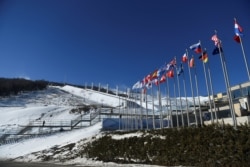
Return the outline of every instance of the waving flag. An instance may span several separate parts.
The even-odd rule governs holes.
[[[154,70],[150,75],[150,81],[152,81],[152,80],[157,78],[158,70],[158,69]]]
[[[222,53],[223,52],[222,47],[218,47],[216,46],[212,53],[212,55],[216,55],[220,53],[221,52]]]
[[[208,60],[208,56],[206,51],[204,51],[200,57],[199,55],[199,59],[202,61],[204,62],[202,63],[206,63]]]
[[[202,52],[201,46],[200,42],[195,44],[194,44],[190,46],[190,49],[194,51],[194,52],[198,54]]]
[[[235,35],[240,36],[244,35],[242,34],[243,32],[243,28],[238,24],[236,20],[235,19],[234,27],[235,31]]]
[[[188,58],[186,53],[184,53],[184,55],[182,57],[182,62],[185,63],[187,62]]]
[[[157,73],[157,77],[161,77],[167,70],[167,65],[164,65],[158,69]]]
[[[181,62],[180,66],[177,71],[177,75],[179,76],[184,72],[183,67]]]
[[[221,53],[219,52],[223,52],[222,47],[221,41],[217,36],[216,34],[212,36],[211,39],[213,42],[214,40],[215,47],[214,51],[213,49],[212,55],[215,55]]]
[[[175,67],[176,65],[176,59],[174,58],[171,62],[167,64],[166,71],[168,71],[171,67]]]
[[[137,81],[133,86],[132,89],[137,89],[142,88],[142,82],[141,81]]]
[[[167,72],[167,77],[172,78],[174,77],[174,70],[172,69]]]
[[[159,84],[159,83],[158,79],[154,79],[153,82],[157,87]]]
[[[160,83],[162,83],[166,81],[166,76],[164,74],[160,79]]]
[[[238,43],[242,42],[241,41],[241,37],[239,36],[243,36],[243,28],[237,23],[236,18],[234,24],[235,35],[233,39]]]
[[[194,62],[194,58],[193,57],[190,59],[189,66],[191,68],[193,68],[195,66]]]
[[[217,47],[221,45],[221,41],[220,40],[217,36],[218,35],[213,35],[211,38],[212,42],[213,40],[216,47],[217,45]]]

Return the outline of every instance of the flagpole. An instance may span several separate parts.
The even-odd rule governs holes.
[[[182,74],[183,78],[183,85],[185,98],[186,102],[186,106],[187,118],[188,128],[190,125],[189,114],[188,107],[188,103],[186,91],[186,87],[185,78],[185,74],[183,70],[183,76]]]
[[[155,117],[154,104],[154,98],[153,89],[153,85],[151,89],[152,103],[153,117],[153,129],[155,129]]]
[[[168,90],[166,86],[165,90],[166,94],[166,107],[167,115],[166,113],[168,120],[168,129],[169,127],[169,115],[168,102]]]
[[[239,34],[238,36],[240,40],[241,47],[242,51],[245,64],[247,71],[249,82],[250,80],[250,76],[248,64],[244,49],[241,36]],[[235,23],[236,22],[236,18],[234,18]]]
[[[211,121],[213,125],[214,121],[212,110],[212,106],[211,102],[210,93],[208,86],[208,82],[207,77],[205,63],[204,64],[203,59],[202,61],[203,67],[205,79],[206,85],[208,96],[209,101],[209,105],[211,112]],[[202,55],[200,56],[203,56],[203,48],[201,52],[202,52]],[[199,41],[200,43],[201,46],[201,41]]]
[[[181,111],[182,125],[184,128],[184,120],[182,107],[182,103],[180,89],[179,77],[177,73],[178,73],[177,68],[177,64],[176,67],[176,72],[177,76],[176,74],[177,78],[176,76],[177,80],[177,85],[178,91],[180,102],[180,107],[181,105],[180,109]]]
[[[134,129],[137,129],[137,120],[136,107],[137,106],[136,103],[137,105],[136,100],[136,93],[134,90],[133,95],[133,101],[134,99],[133,103],[134,115]]]
[[[144,92],[146,105],[146,125],[148,131],[148,105],[147,96],[147,92],[148,91]]]
[[[200,122],[201,126],[203,126],[202,119],[202,114],[200,100],[199,94],[198,83],[197,79],[196,66],[194,66],[194,75],[195,73],[194,77],[195,75],[196,90],[198,100],[199,108]]]
[[[237,125],[237,121],[235,116],[235,112],[232,99],[231,90],[230,84],[229,82],[229,78],[227,73],[227,69],[225,59],[225,57],[221,49],[221,48],[221,44],[219,44],[220,46],[217,48],[219,48],[219,52],[222,66],[224,78],[227,91],[227,95],[229,103],[229,106],[231,114],[234,127],[238,126]],[[215,29],[215,35],[217,35],[217,31]]]
[[[176,112],[176,116],[177,126],[179,129],[179,121],[177,107],[177,103],[176,90],[176,83],[175,85],[176,81],[175,83],[175,78],[173,78],[174,80],[174,90],[175,102],[175,106],[176,110],[175,108]]]
[[[160,128],[163,128],[162,119],[162,106],[161,99],[160,88],[160,84],[158,84],[158,97],[159,103],[160,117]]]
[[[169,86],[168,77],[166,77],[167,83],[168,95],[170,107],[170,111],[169,115],[170,115],[171,126],[173,129],[173,125],[172,112],[172,107],[170,95],[170,91]]]
[[[192,80],[192,76],[191,72],[190,67],[188,63],[188,65],[189,75],[190,83],[191,91],[193,100],[194,110],[195,118],[196,126],[198,126],[198,123],[196,109],[196,104],[194,94],[193,85]],[[187,57],[188,61],[187,59],[188,62],[189,63],[189,58],[187,48],[186,50]]]
[[[143,123],[142,120],[143,122],[142,117],[142,111],[143,113],[142,108],[143,110],[142,106],[142,102],[143,98],[142,100],[143,89],[145,89],[146,88],[141,89],[140,96],[140,126],[142,127],[140,127],[142,131],[143,127]]]
[[[218,118],[217,114],[216,107],[214,99],[214,93],[213,89],[212,80],[210,72],[210,64],[208,60],[207,65],[208,75],[210,83],[210,88],[212,95],[212,99],[214,110],[216,122],[218,123]],[[212,112],[212,108],[211,110],[211,114],[214,114]]]

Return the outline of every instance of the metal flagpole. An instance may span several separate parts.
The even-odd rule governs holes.
[[[179,121],[177,107],[177,103],[176,90],[175,78],[173,78],[174,80],[174,90],[175,102],[175,106],[176,110],[175,108],[176,112],[176,115],[177,127],[179,127]]]
[[[232,99],[231,90],[230,84],[229,81],[229,77],[228,77],[226,64],[225,57],[221,49],[221,42],[219,39],[218,43],[219,41],[219,48],[218,46],[221,61],[223,72],[224,77],[225,81],[226,88],[227,92],[228,102],[229,100],[229,106],[231,114],[234,127],[238,126],[237,125],[237,121],[235,116],[235,112]],[[215,29],[215,34],[217,37],[217,32]]]
[[[243,46],[242,39],[240,35],[238,35],[238,36],[240,40],[241,47],[243,55],[244,61],[246,66],[248,77],[249,81],[250,80],[250,76],[249,69],[248,65],[247,60]],[[236,22],[236,18],[234,18],[235,23]]]
[[[160,84],[158,84],[158,97],[159,103],[160,117],[160,128],[163,128],[163,124],[162,111],[162,106],[161,99],[160,88]]]
[[[234,126],[236,127],[237,125],[237,121],[235,115],[235,111],[232,99],[231,89],[228,76],[227,71],[227,69],[224,55],[221,51],[220,54],[222,55],[223,63],[225,70],[226,78],[227,86],[227,90],[231,107],[231,114],[233,121]]]
[[[138,109],[137,104],[137,100],[138,94],[137,89],[134,93],[134,121],[135,127],[134,127],[137,131],[138,127],[138,120],[137,107]]]
[[[143,122],[142,117],[142,111],[143,113],[142,109],[143,110],[142,106],[142,102],[143,98],[142,100],[143,89],[145,88],[141,89],[140,96],[140,127],[142,131],[143,127],[143,123],[142,120]]]
[[[205,64],[207,64],[208,75],[210,83],[210,88],[212,96],[212,100],[215,116],[216,121],[218,124],[218,118],[217,114],[216,107],[214,99],[214,93],[213,89],[212,80],[210,72],[210,65],[209,61]],[[211,108],[211,113],[213,116],[212,110]]]
[[[201,108],[200,99],[198,86],[197,75],[196,70],[196,66],[194,66],[195,80],[196,86],[196,90],[198,101],[199,107],[200,121],[201,126],[203,126],[202,119],[202,115],[201,111],[202,113]]]
[[[206,72],[207,74],[205,66],[205,62],[203,62],[203,58],[202,59],[201,57],[202,61],[203,67],[205,79],[206,85],[208,96],[209,101],[209,105],[211,112],[211,121],[213,125],[214,122],[212,110],[212,106],[211,102],[210,91],[208,85],[207,75]],[[201,52],[203,53],[200,54],[203,54],[201,56],[203,57],[203,55],[204,57],[203,52],[203,48]],[[201,41],[199,41],[199,42],[201,46]]]
[[[193,86],[192,79],[192,75],[190,69],[190,65],[188,64],[189,76],[190,80],[191,91],[193,100],[194,110],[195,118],[196,126],[198,126],[198,123],[196,109],[196,104],[194,94]],[[186,50],[187,57],[187,61],[189,64],[189,58],[187,48]]]
[[[168,94],[168,90],[167,86],[165,90],[166,92],[166,105],[167,115],[166,113],[168,120],[168,129],[169,127],[169,121],[170,115],[168,105],[168,100],[169,92]],[[167,77],[166,78],[167,80]]]
[[[189,114],[188,107],[188,103],[186,89],[185,76],[184,70],[182,73],[184,74],[182,74],[183,78],[183,84],[185,99],[186,103],[186,107],[187,119],[188,126],[190,126]]]
[[[154,104],[154,98],[153,89],[153,85],[151,89],[152,103],[153,117],[153,129],[155,129],[155,117]]]
[[[149,127],[148,126],[148,105],[147,96],[147,92],[148,91],[144,92],[146,105],[146,123],[147,131]]]
[[[184,128],[184,120],[182,107],[182,103],[180,89],[179,77],[177,73],[178,73],[177,66],[177,64],[175,68],[176,68],[176,72],[177,76],[176,74],[177,78],[176,76],[177,80],[177,84],[179,97],[180,103],[181,116],[182,120],[182,125]]]
[[[170,107],[170,111],[169,115],[170,115],[171,126],[173,129],[173,125],[172,112],[172,106],[171,102],[170,93],[169,86],[168,77],[166,77],[167,82],[168,96],[169,101],[168,99]]]

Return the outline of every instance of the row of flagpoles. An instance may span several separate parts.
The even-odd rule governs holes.
[[[184,93],[186,97],[186,102],[187,100],[185,78],[183,67],[183,64],[187,64],[188,68],[190,83],[190,87],[193,99],[194,109],[196,111],[195,96],[193,88],[192,77],[194,77],[196,89],[196,96],[199,97],[199,93],[195,62],[194,57],[189,58],[188,51],[186,48],[186,51],[181,58],[182,63],[177,68],[176,57],[175,57],[167,64],[165,64],[151,73],[145,76],[142,80],[138,81],[133,85],[132,89],[140,89],[144,91],[144,92],[155,84],[158,89],[158,95],[161,120],[162,118],[160,91],[160,84],[167,82],[167,97],[169,94],[168,79],[174,78],[174,95],[176,99],[176,97],[175,72],[176,70],[177,78],[176,76],[179,96],[180,98],[180,105],[182,106],[180,91],[179,77],[182,75],[183,77],[183,81]],[[199,42],[194,44],[190,46],[190,50],[194,51],[194,53],[200,55],[199,58],[203,63],[204,74],[208,96],[209,103],[209,107],[212,113],[214,111],[215,115],[211,114],[211,121],[214,122],[214,118],[218,121],[214,99],[213,100],[214,95],[211,75],[210,72],[210,66],[208,60],[208,55],[206,49],[203,48],[200,40]],[[211,55],[220,55],[221,64],[224,78],[229,106],[232,118],[233,124],[235,126],[237,125],[232,97],[229,77],[227,68],[225,58],[222,47],[222,43],[218,36],[216,30],[215,33],[211,38],[214,43],[215,47]],[[235,33],[234,40],[238,43],[240,43],[247,71],[249,82],[250,80],[250,76],[248,64],[245,54],[242,41],[243,32],[243,28],[237,23],[236,19],[234,19],[234,27]],[[200,99],[198,98],[199,111],[199,115],[200,119],[199,122],[202,123],[202,117]],[[195,116],[196,126],[198,123],[196,112],[195,111]],[[188,111],[187,113],[187,117],[188,127],[190,123],[189,120]],[[179,125],[178,116],[177,118],[177,128]],[[194,69],[192,75],[191,69]],[[188,106],[186,106],[186,110],[188,110]],[[171,107],[170,105],[170,110],[172,110]],[[176,105],[177,107],[177,100]],[[177,108],[176,113],[177,115]],[[182,120],[183,122],[183,115]]]

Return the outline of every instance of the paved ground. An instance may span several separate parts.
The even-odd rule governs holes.
[[[0,161],[0,167],[80,167],[79,165],[75,166],[73,165],[60,165],[56,164],[42,163],[34,163],[18,162],[4,161]],[[80,166],[83,167],[89,167],[87,166]]]

